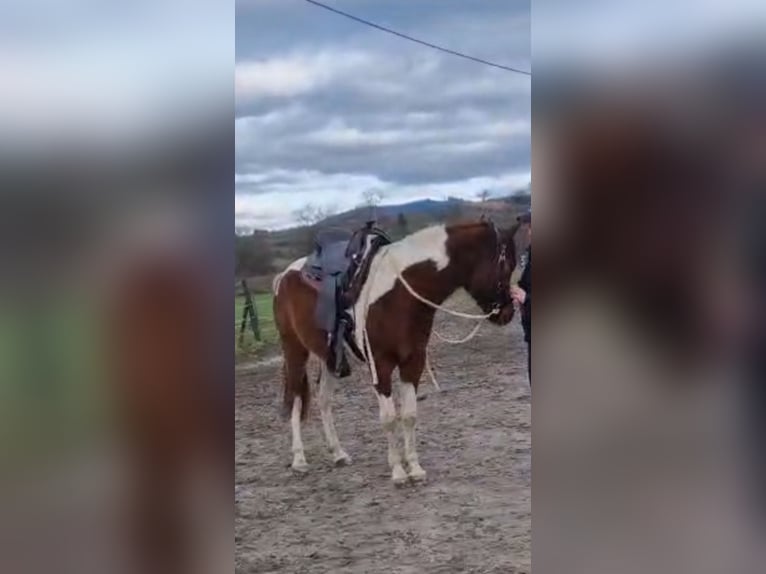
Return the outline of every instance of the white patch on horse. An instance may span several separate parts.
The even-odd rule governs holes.
[[[385,258],[392,257],[396,262],[399,273],[414,265],[427,261],[433,261],[438,271],[446,268],[450,262],[446,247],[448,236],[444,225],[439,225],[426,228],[389,245],[381,247],[371,263],[368,279],[362,289],[358,300],[354,307],[355,327],[355,339],[360,348],[364,348],[363,336],[364,326],[361,318],[365,316],[365,306],[370,306],[393,289],[398,278],[397,273]]]
[[[292,262],[292,263],[280,273],[275,276],[272,283],[272,291],[275,296],[277,295],[280,283],[283,276],[288,272],[292,270],[300,270],[306,262],[307,258],[306,256]]]
[[[408,473],[410,478],[416,481],[420,481],[425,479],[426,473],[419,463],[418,456],[416,450],[416,440],[415,431],[417,415],[417,399],[415,386],[411,383],[401,382],[401,398],[402,404],[401,413],[404,442],[404,457],[408,467]]]
[[[300,396],[296,396],[293,401],[291,417],[292,439],[292,445],[293,459],[292,468],[297,471],[304,472],[308,470],[308,465],[305,458],[304,449],[301,436],[301,422],[300,418],[302,406],[302,400]]]
[[[395,484],[403,484],[407,479],[407,475],[402,465],[401,455],[397,446],[396,439],[397,416],[393,396],[387,397],[378,393],[379,408],[380,410],[380,420],[386,435],[388,443],[388,461],[392,471],[392,479]]]
[[[395,270],[388,264],[380,266],[384,258],[391,257],[395,260],[399,272],[419,263],[431,260],[439,271],[447,267],[450,261],[446,249],[448,236],[444,226],[440,225],[421,230],[392,244],[382,247],[377,257],[379,268],[370,283],[369,304],[373,304],[387,293],[392,290],[398,278]]]

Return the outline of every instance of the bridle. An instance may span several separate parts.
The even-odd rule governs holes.
[[[510,296],[508,289],[505,285],[503,279],[505,267],[508,263],[508,246],[503,240],[501,232],[495,223],[490,219],[485,219],[483,215],[481,220],[490,226],[494,234],[496,242],[496,249],[495,260],[497,280],[495,290],[495,301],[492,306],[491,310],[492,314],[499,314],[503,307],[508,304]]]
[[[498,277],[495,290],[495,299],[489,311],[480,315],[456,311],[444,307],[427,299],[418,293],[409,283],[402,274],[402,269],[391,252],[386,252],[384,257],[406,290],[416,299],[435,310],[443,311],[451,315],[464,318],[477,320],[486,319],[501,313],[502,309],[510,303],[510,294],[504,284],[502,279],[504,267],[508,260],[507,245],[502,242],[501,232],[493,222],[487,220],[482,217],[482,221],[491,227],[496,237],[496,273]]]

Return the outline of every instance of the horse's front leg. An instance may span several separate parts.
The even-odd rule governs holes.
[[[426,477],[426,472],[419,463],[416,445],[417,395],[417,386],[423,371],[425,363],[425,353],[415,355],[406,363],[400,366],[400,374],[402,382],[401,395],[402,401],[401,413],[403,430],[405,459],[407,463],[409,477],[415,481],[423,481]]]
[[[387,362],[377,365],[378,383],[376,390],[380,411],[380,420],[386,435],[388,443],[388,460],[392,473],[391,477],[394,484],[399,485],[407,482],[407,474],[403,468],[401,456],[397,443],[396,434],[398,419],[392,393],[392,376],[394,365]]]
[[[402,382],[402,404],[401,413],[404,442],[404,456],[408,466],[408,474],[411,479],[415,481],[423,481],[426,477],[426,471],[420,466],[416,446],[416,432],[417,406],[416,388],[413,384],[406,382]]]

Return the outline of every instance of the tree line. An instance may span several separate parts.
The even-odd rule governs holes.
[[[309,203],[293,212],[293,219],[299,224],[299,228],[277,232],[271,232],[264,230],[256,230],[249,234],[236,236],[236,276],[241,278],[270,275],[287,262],[311,252],[317,232],[322,222],[338,213],[338,209],[333,207],[325,207]],[[394,217],[379,217],[378,207],[385,196],[378,190],[368,190],[363,197],[363,202],[357,207],[367,207],[370,211],[368,217],[375,220],[379,226],[387,232],[394,242],[419,229],[434,222],[434,215],[418,215],[408,216],[401,211]],[[456,201],[439,219],[453,220],[460,218],[464,207]],[[487,200],[489,192],[481,192],[477,197],[483,202]],[[353,225],[362,225],[360,221]]]

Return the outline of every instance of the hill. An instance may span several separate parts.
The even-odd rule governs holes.
[[[266,269],[280,269],[310,251],[317,230],[329,227],[340,227],[351,231],[359,228],[374,215],[378,225],[396,239],[432,224],[455,221],[477,219],[484,214],[501,226],[511,225],[518,214],[530,208],[532,198],[527,192],[483,201],[470,201],[454,198],[443,200],[421,200],[395,205],[378,206],[374,208],[363,206],[330,216],[312,225],[302,226],[276,231],[256,230],[248,235],[237,236],[237,276],[252,278],[253,288],[259,290],[268,288],[271,272],[265,272]]]
[[[372,208],[368,206],[363,206],[338,214],[333,215],[320,222],[320,225],[334,226],[349,223],[363,222],[374,216],[377,221],[398,217],[401,212],[405,217],[418,216],[433,220],[439,220],[449,215],[450,211],[454,211],[469,202],[455,198],[450,198],[446,200],[436,200],[428,199],[393,205],[383,205]]]
[[[402,214],[410,225],[412,231],[433,224],[448,221],[477,218],[485,214],[497,220],[498,224],[505,225],[514,220],[517,213],[530,208],[532,197],[528,194],[518,194],[504,197],[489,199],[485,202],[464,200],[457,198],[449,198],[445,200],[419,200],[402,204],[384,205],[373,208],[369,206],[361,206],[338,214],[334,214],[313,225],[314,228],[339,227],[351,229],[357,228],[373,217],[384,230],[394,226]],[[282,235],[289,236],[306,227],[299,227],[273,232],[275,237]]]

